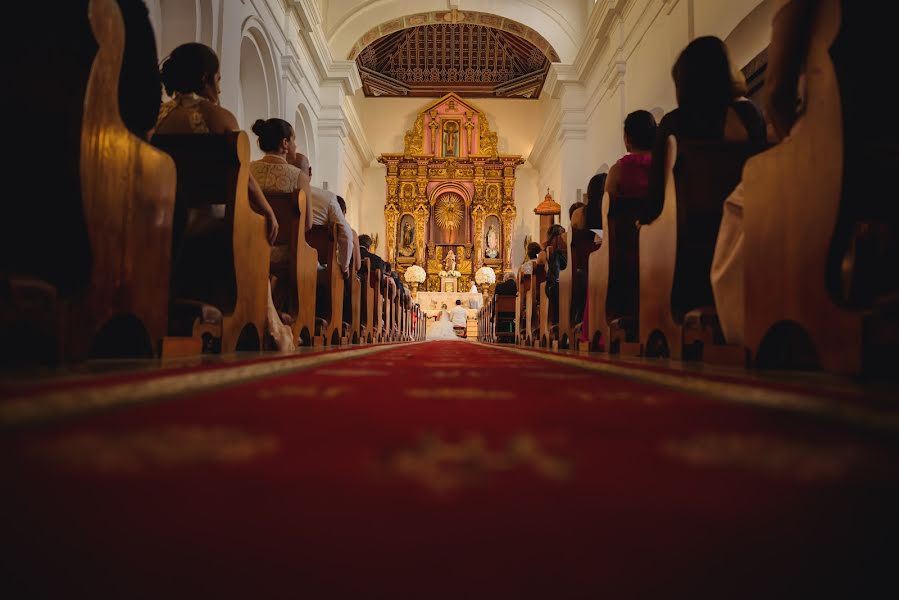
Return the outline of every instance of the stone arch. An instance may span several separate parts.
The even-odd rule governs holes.
[[[195,2],[188,2],[184,0],[159,0],[159,18],[161,24],[158,43],[160,57],[167,57],[173,49],[179,45],[197,40],[198,6]]]
[[[457,19],[451,22],[463,24],[475,24],[487,26],[517,35],[533,43],[552,62],[560,62],[559,55],[548,40],[535,30],[517,21],[495,15],[466,10],[458,13]],[[447,22],[446,17],[449,13],[445,11],[436,11],[427,13],[418,13],[383,22],[364,33],[352,47],[348,54],[348,59],[353,60],[370,44],[380,38],[400,30],[426,24]]]
[[[315,149],[315,129],[309,112],[305,104],[301,103],[297,106],[294,122],[294,127],[298,151],[306,155],[309,159],[314,169],[316,156]]]
[[[213,26],[214,25],[212,0],[198,0],[197,7],[197,40],[211,48],[215,47],[214,43]]]
[[[347,13],[333,16],[334,26],[328,29],[328,42],[335,56],[353,58],[367,45],[382,35],[412,26],[425,24],[421,17],[434,14],[436,18],[448,19],[451,11],[446,10],[445,2],[436,0],[422,1],[414,5],[418,10],[435,11],[411,13],[408,0],[365,0],[347,8]],[[473,22],[465,19],[471,15],[483,15],[494,20],[504,20],[518,26],[519,30],[511,32],[528,37],[527,29],[539,33],[532,41],[543,39],[556,55],[555,62],[572,63],[577,54],[585,24],[582,10],[571,11],[543,0],[494,0],[490,5],[491,14],[465,10],[457,11],[457,22]],[[373,22],[382,24],[375,28],[370,27]]]
[[[448,181],[450,182],[443,182],[437,185],[429,192],[428,197],[429,203],[432,207],[437,198],[441,195],[448,192],[454,192],[460,195],[464,201],[467,208],[472,204],[472,196],[470,191],[464,186],[456,182]]]
[[[240,50],[240,66],[239,77],[240,81],[239,108],[240,122],[248,129],[254,120],[279,116],[278,85],[274,58],[269,44],[262,32],[255,24],[246,23],[241,41]]]

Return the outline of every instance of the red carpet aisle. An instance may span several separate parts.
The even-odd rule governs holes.
[[[894,564],[897,527],[899,444],[894,434],[823,419],[698,396],[469,343],[441,342],[398,347],[290,373],[48,424],[15,427],[4,432],[0,454],[4,552],[20,586],[59,597],[459,598],[794,597],[817,594],[865,597]]]

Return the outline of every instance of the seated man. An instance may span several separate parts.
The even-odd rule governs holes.
[[[311,208],[313,224],[317,226],[337,224],[337,236],[339,268],[347,280],[354,256],[354,234],[342,210],[337,195],[333,192],[311,185],[311,196],[308,203]],[[307,157],[298,153],[296,166],[309,173],[311,179],[312,168]],[[324,264],[326,258],[319,256],[319,262]]]
[[[516,276],[514,272],[508,271],[504,273],[503,281],[496,286],[495,291],[495,295],[508,296],[517,296],[517,291]]]
[[[456,330],[463,329],[462,337],[465,337],[465,331],[467,328],[467,311],[463,308],[461,299],[457,299],[454,307],[450,313],[450,320]]]

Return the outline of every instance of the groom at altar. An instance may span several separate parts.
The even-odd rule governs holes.
[[[455,305],[450,314],[450,320],[454,327],[467,327],[467,311],[462,306],[462,300],[457,299]]]

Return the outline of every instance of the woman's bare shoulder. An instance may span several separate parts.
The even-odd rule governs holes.
[[[200,110],[202,111],[210,133],[224,133],[239,130],[240,127],[235,116],[229,110],[205,100],[200,106]]]

